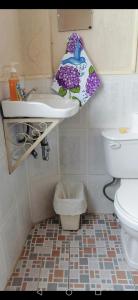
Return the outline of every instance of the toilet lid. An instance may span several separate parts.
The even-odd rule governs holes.
[[[138,179],[127,179],[129,180],[125,180],[123,184],[121,186],[116,193],[116,198],[119,205],[129,216],[133,218],[138,220]]]

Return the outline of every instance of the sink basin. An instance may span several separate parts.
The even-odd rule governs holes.
[[[27,100],[28,101],[18,101],[4,100],[0,103],[2,103],[2,108],[4,117],[10,118],[15,117],[33,117],[40,118],[38,117],[51,118],[67,118],[72,116],[76,114],[79,110],[79,102],[80,101],[76,100],[65,99],[60,96],[53,94],[30,94],[30,95]]]

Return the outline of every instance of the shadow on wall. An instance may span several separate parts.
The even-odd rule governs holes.
[[[95,186],[91,188],[91,190],[88,189],[88,187],[85,187],[85,191],[88,203],[88,207],[87,211],[90,213],[95,213],[93,214],[101,213],[105,213],[105,209],[107,205],[108,209],[108,213],[113,213],[114,211],[114,206],[113,202],[106,198],[103,193],[103,189],[104,185],[112,181],[110,179],[103,184],[95,184]],[[118,182],[113,184],[106,189],[106,193],[110,198],[114,200],[116,191],[119,187],[120,186],[120,182]]]

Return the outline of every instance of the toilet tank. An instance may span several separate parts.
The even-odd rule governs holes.
[[[109,130],[104,130],[102,133],[103,141],[103,145],[105,157],[105,160],[108,173],[113,177],[118,178],[138,178],[138,132],[134,132],[130,130],[129,130],[125,133],[120,133],[119,129],[107,129]]]

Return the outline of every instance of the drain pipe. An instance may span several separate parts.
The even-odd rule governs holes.
[[[42,155],[42,159],[48,161],[49,159],[49,154],[50,148],[49,143],[47,139],[47,135],[41,142]]]
[[[112,202],[114,202],[114,199],[110,198],[107,194],[106,192],[106,188],[110,186],[116,182],[117,184],[118,180],[121,180],[118,178],[113,177],[113,180],[105,185],[103,188],[103,193],[106,198]],[[114,213],[113,212],[113,217],[115,217],[115,219],[118,219],[117,215]]]
[[[116,178],[114,177],[113,176],[113,180],[105,185],[103,188],[103,193],[106,198],[112,202],[114,202],[114,199],[110,198],[106,193],[106,188],[111,185],[116,181]]]
[[[38,157],[38,154],[36,150],[35,149],[31,151],[31,156],[32,154],[35,159]],[[24,143],[25,141],[25,137],[24,137],[21,139],[18,138],[18,143]],[[26,134],[29,135],[30,130],[29,126],[29,122],[27,125],[26,132]]]

